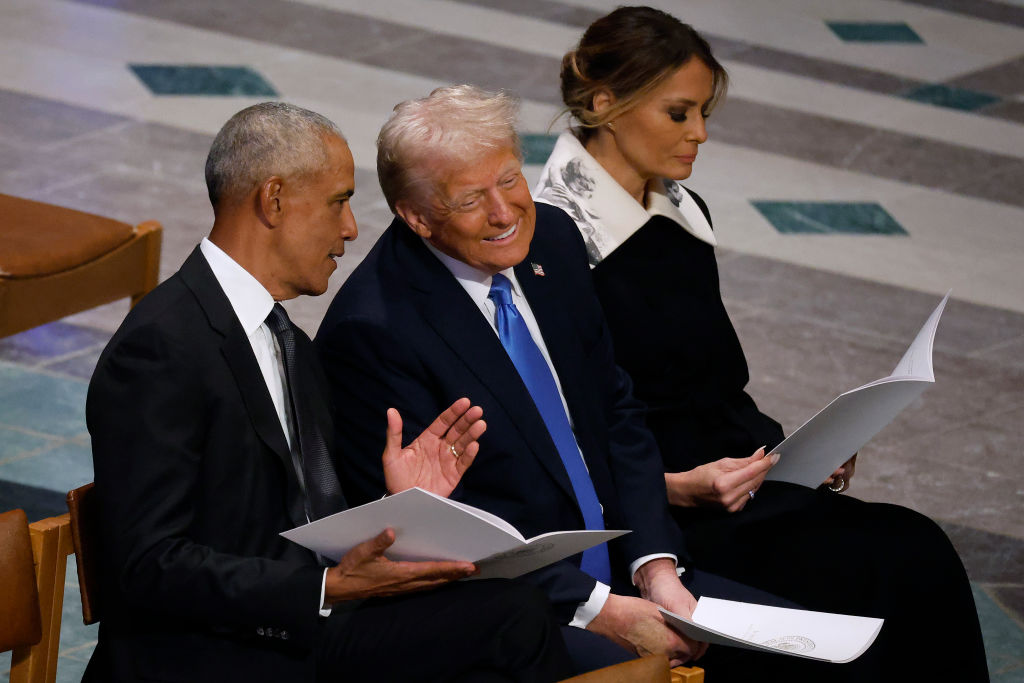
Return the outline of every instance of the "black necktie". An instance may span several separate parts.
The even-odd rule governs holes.
[[[345,508],[344,497],[323,436],[314,419],[312,410],[307,403],[310,393],[304,385],[299,367],[300,360],[297,356],[296,331],[281,304],[275,304],[265,323],[277,338],[283,358],[287,383],[287,392],[291,404],[295,430],[292,447],[293,464],[300,487],[305,495],[306,514],[310,521],[335,513]]]

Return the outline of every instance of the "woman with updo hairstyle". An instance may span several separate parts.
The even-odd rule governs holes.
[[[744,353],[721,298],[710,212],[702,199],[679,182],[689,178],[707,132],[705,122],[725,95],[729,78],[707,43],[693,28],[664,12],[647,7],[621,7],[594,22],[561,63],[561,92],[574,126],[560,135],[534,193],[536,199],[562,208],[575,220],[586,244],[596,289],[607,318],[619,364],[633,377],[635,394],[648,405],[647,423],[657,439],[664,463],[668,499],[686,539],[687,559],[699,568],[766,590],[811,609],[886,618],[877,642],[855,663],[834,668],[881,680],[927,680],[956,670],[963,680],[985,681],[988,677],[976,608],[963,565],[943,531],[930,519],[901,506],[863,502],[843,494],[853,475],[856,455],[817,489],[763,480],[779,456],[763,457],[785,438],[780,424],[760,411],[745,389],[749,377]]]

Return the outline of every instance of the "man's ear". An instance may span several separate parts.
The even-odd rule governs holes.
[[[283,180],[277,176],[272,176],[266,180],[259,186],[256,198],[260,216],[268,227],[276,227],[282,223],[284,210],[283,201]]]
[[[429,239],[432,234],[428,217],[425,209],[418,203],[407,199],[403,199],[396,202],[395,207],[396,214],[405,221],[408,226],[419,236],[425,239]]]

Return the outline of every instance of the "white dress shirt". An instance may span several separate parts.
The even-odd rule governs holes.
[[[494,332],[498,335],[495,319],[496,306],[488,297],[492,282],[492,276],[442,252],[427,241],[423,240],[427,247],[452,274],[474,302]],[[554,379],[567,419],[572,427],[572,418],[567,405],[557,371],[554,367],[539,327],[528,301],[523,295],[513,268],[508,268],[500,272],[510,280],[512,300],[549,368]],[[610,593],[610,587],[598,580],[588,600],[579,605],[569,626],[584,628],[596,617],[603,607]],[[631,578],[640,566],[654,559],[666,557],[676,561],[676,556],[669,554],[655,554],[640,557],[629,565]],[[581,451],[580,456],[586,466]]]
[[[283,359],[277,338],[264,322],[275,304],[274,299],[262,284],[227,254],[207,238],[203,238],[200,249],[233,309],[249,341],[272,400],[287,442],[290,449],[294,437],[291,426],[293,422],[290,402],[286,398],[287,379]],[[329,616],[330,608],[323,608],[326,579],[326,569],[322,581],[319,610],[322,616]]]

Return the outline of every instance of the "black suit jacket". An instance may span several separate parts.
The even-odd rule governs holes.
[[[385,492],[379,455],[383,446],[385,408],[396,407],[403,417],[406,440],[418,434],[447,406],[464,395],[483,408],[487,426],[478,456],[452,497],[495,513],[516,526],[525,537],[556,530],[584,528],[583,520],[556,448],[526,388],[491,327],[454,277],[403,222],[396,219],[338,292],[315,338],[333,393],[342,478],[350,502],[366,502]],[[659,452],[643,421],[643,406],[632,397],[629,377],[615,365],[608,332],[593,290],[583,243],[572,221],[560,209],[538,204],[537,227],[528,257],[515,272],[533,311],[561,381],[577,439],[604,510],[606,527],[634,530],[610,545],[612,565],[621,589],[628,585],[627,564],[648,553],[681,553],[678,530],[669,517]],[[568,622],[578,603],[588,599],[595,581],[582,572],[577,556],[530,575],[547,592],[562,619]],[[535,274],[532,264],[541,265],[544,275]]]
[[[85,680],[223,681],[228,680],[312,680],[322,569],[311,553],[277,535],[303,521],[302,503],[285,438],[246,334],[198,247],[173,277],[163,283],[133,309],[102,354],[88,392],[87,421],[92,436],[96,491],[101,502],[104,612],[98,645]],[[327,407],[316,415],[328,440],[332,431]],[[305,386],[316,388],[323,377],[311,377]]]

